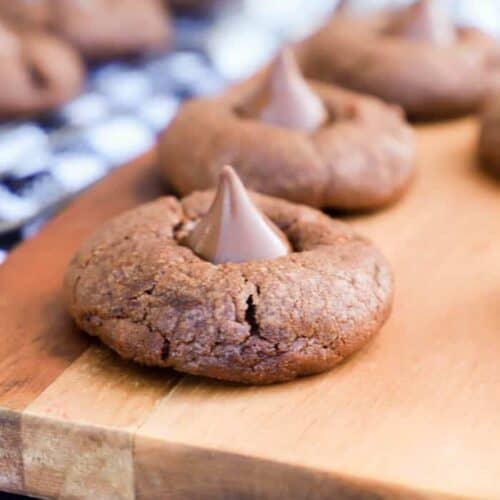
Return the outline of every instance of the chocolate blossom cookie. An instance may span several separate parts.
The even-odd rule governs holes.
[[[34,114],[49,110],[66,101],[78,93],[82,86],[84,75],[83,65],[77,52],[68,44],[43,30],[37,29],[27,29],[23,27],[3,20],[0,24],[0,72],[2,80],[0,96],[0,119],[4,119]]]
[[[399,109],[374,99],[327,84],[303,80],[290,51],[283,51],[268,72],[259,75],[238,88],[211,99],[195,99],[184,104],[159,141],[160,168],[168,184],[181,194],[213,187],[223,164],[232,164],[245,184],[253,190],[315,207],[348,210],[375,209],[390,203],[399,198],[411,181],[414,169],[414,145],[413,136]]]
[[[64,282],[64,295],[69,312],[82,329],[98,337],[121,356],[149,366],[170,367],[182,372],[236,382],[259,384],[280,382],[327,370],[363,346],[381,327],[390,313],[393,289],[391,273],[387,262],[373,245],[339,222],[314,209],[263,195],[247,193],[235,173],[228,167],[222,170],[217,192],[197,192],[179,201],[173,197],[161,198],[115,218],[83,244],[69,265]]]
[[[167,11],[161,0],[39,0],[35,2],[28,0],[2,0],[0,4],[0,13],[28,25],[41,25],[52,30],[69,41],[86,57],[92,59],[100,59],[151,51],[160,50],[169,44],[172,31]]]
[[[416,119],[433,119],[462,114],[477,110],[488,88],[498,48],[495,40],[475,28],[455,27],[451,19],[435,0],[418,0],[408,6],[364,17],[357,17],[339,13],[317,33],[297,47],[297,52],[302,68],[307,76],[338,84],[377,96],[389,102],[401,105],[410,117]]]

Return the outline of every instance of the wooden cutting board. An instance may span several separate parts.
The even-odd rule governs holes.
[[[121,360],[75,328],[61,306],[60,285],[65,266],[80,242],[105,219],[161,193],[161,184],[153,169],[154,154],[119,170],[77,200],[34,238],[17,248],[0,269],[0,489],[47,497],[112,499],[299,498],[500,498],[500,186],[477,169],[475,154],[477,123],[471,119],[419,127],[419,172],[410,193],[398,204],[380,213],[352,218],[348,221],[371,237],[383,250],[395,269],[397,288],[394,311],[389,323],[368,347],[331,372],[290,383],[267,387],[242,387],[136,366]]]

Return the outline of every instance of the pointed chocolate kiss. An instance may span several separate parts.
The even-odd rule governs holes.
[[[215,197],[209,210],[192,231],[185,239],[184,244],[189,247],[197,254],[206,260],[216,264],[244,262],[255,260],[270,259],[285,255],[291,252],[291,247],[285,235],[254,205],[239,178],[231,167],[225,166],[221,172]]]
[[[450,17],[445,10],[440,7],[438,1],[434,0],[416,0],[415,2],[395,16],[386,30],[387,34],[400,36],[417,41],[426,41],[435,45],[439,45],[443,46],[452,44],[456,38],[454,25]]]
[[[271,124],[308,132],[314,131],[324,123],[327,117],[327,112],[322,102],[305,81],[290,50],[285,49],[280,53],[271,69],[268,82],[269,89],[269,100],[260,112],[260,118],[264,121]]]

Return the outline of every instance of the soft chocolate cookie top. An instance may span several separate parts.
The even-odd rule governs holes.
[[[392,279],[388,264],[374,246],[344,225],[313,209],[262,195],[251,194],[253,202],[278,229],[286,235],[294,252],[279,257],[234,263],[214,264],[197,255],[186,243],[186,239],[213,204],[214,192],[197,192],[179,201],[172,197],[161,198],[115,218],[85,242],[70,263],[64,280],[64,294],[68,310],[81,328],[100,339],[123,357],[152,366],[171,367],[182,372],[238,382],[259,384],[283,381],[328,369],[359,348],[380,329],[389,314],[392,300]]]
[[[84,74],[83,66],[79,56],[67,43],[40,29],[27,29],[23,26],[5,21],[0,21],[0,73],[2,80],[2,85],[0,95],[0,118],[11,118],[17,116],[30,115],[48,110],[64,102],[78,93],[82,85]]]
[[[411,118],[420,119],[439,118],[467,113],[478,108],[489,85],[489,80],[494,70],[494,60],[498,51],[498,44],[494,39],[473,28],[456,27],[449,16],[441,10],[440,2],[435,0],[418,0],[408,6],[363,17],[357,17],[342,13],[335,16],[317,33],[297,47],[297,52],[302,68],[309,77],[337,83],[355,90],[375,95],[389,102],[401,105]]]
[[[182,195],[214,186],[222,166],[227,163],[233,165],[247,187],[260,192],[316,207],[348,210],[375,209],[396,200],[408,186],[414,171],[414,144],[412,131],[407,125],[399,109],[372,98],[351,92],[332,85],[305,80],[295,74],[284,79],[276,78],[276,69],[284,65],[279,58],[268,72],[259,75],[241,86],[212,99],[195,99],[184,104],[159,141],[160,167],[165,180]]]
[[[100,59],[161,49],[169,44],[172,30],[168,14],[162,0],[40,0],[33,2],[28,0],[0,1],[0,13],[29,25],[41,25],[52,30],[69,41],[86,57],[93,59]]]

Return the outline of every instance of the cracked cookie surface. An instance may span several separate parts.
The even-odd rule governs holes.
[[[328,122],[314,132],[308,133],[268,124],[253,117],[252,106],[262,86],[262,81],[257,79],[240,91],[226,93],[217,98],[192,100],[183,105],[174,120],[160,138],[159,146],[161,171],[167,183],[183,196],[196,190],[209,189],[214,186],[223,165],[231,164],[247,187],[259,192],[316,207],[349,210],[367,210],[379,208],[398,199],[409,185],[414,173],[414,138],[399,109],[372,98],[341,89],[332,85],[308,81],[311,88],[321,99],[328,113]]]
[[[257,205],[288,237],[294,249],[294,253],[275,259],[233,264],[216,265],[203,260],[179,242],[208,209],[214,192],[198,192],[180,201],[172,197],[165,197],[128,212],[114,219],[84,243],[69,265],[64,282],[64,295],[69,312],[81,328],[100,339],[123,357],[148,365],[173,368],[182,372],[244,383],[273,383],[327,370],[363,346],[381,327],[390,312],[393,286],[391,273],[387,262],[374,246],[344,225],[313,209],[262,195],[251,194]]]

